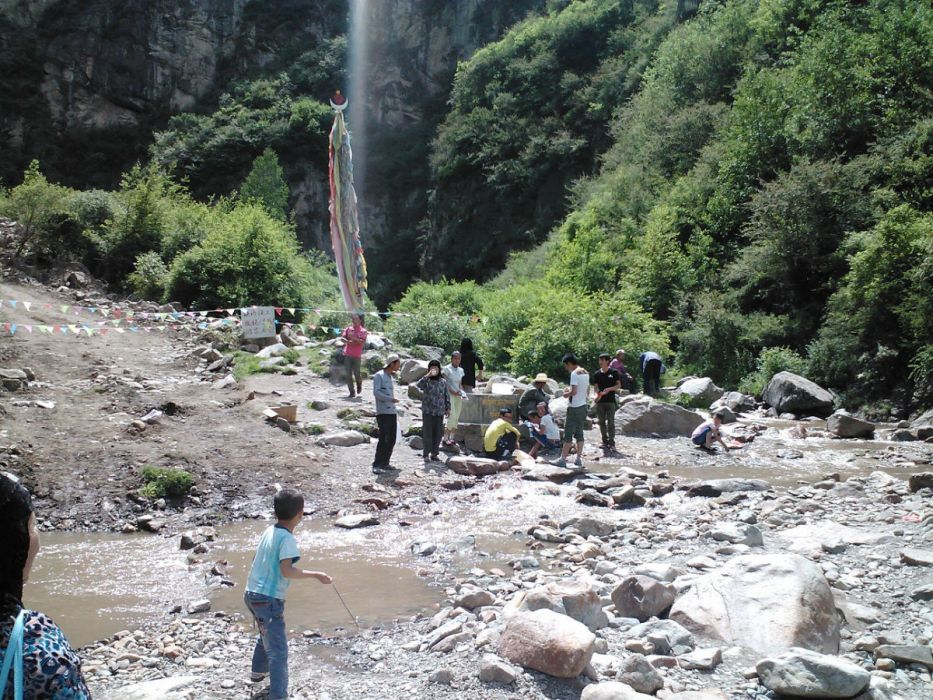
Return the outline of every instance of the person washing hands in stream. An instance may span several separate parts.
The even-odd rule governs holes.
[[[700,424],[693,432],[691,438],[693,444],[706,451],[714,454],[713,441],[718,441],[727,452],[732,448],[723,441],[720,430],[722,424],[723,414],[717,410],[711,419]]]

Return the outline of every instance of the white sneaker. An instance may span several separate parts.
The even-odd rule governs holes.
[[[550,463],[553,465],[562,468],[566,468],[567,466],[565,459],[561,458],[560,458]]]

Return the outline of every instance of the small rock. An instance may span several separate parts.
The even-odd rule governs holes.
[[[914,663],[923,665],[929,668],[933,666],[933,655],[929,646],[911,645],[899,645],[885,644],[878,647],[874,650],[874,654],[875,658],[887,658],[899,663],[907,664]]]
[[[638,692],[651,695],[665,685],[662,676],[643,656],[634,655],[624,659],[620,667],[619,680],[628,685]]]
[[[692,670],[699,670],[710,671],[714,669],[722,663],[722,653],[720,648],[700,648],[693,651],[688,654],[678,657],[678,662],[681,668]]]
[[[457,606],[470,610],[491,605],[495,602],[495,596],[489,592],[475,587],[464,587],[456,601]]]
[[[606,681],[591,685],[584,688],[579,700],[653,700],[653,696],[640,693],[624,683],[616,681]]]
[[[800,648],[792,648],[786,652],[776,657],[763,659],[757,663],[756,668],[761,683],[769,689],[781,695],[827,698],[849,698],[861,692],[869,685],[870,673],[854,663],[835,656],[827,655]]]
[[[674,587],[647,576],[636,575],[626,578],[614,589],[611,595],[612,600],[620,616],[636,618],[643,622],[654,616],[658,616],[672,605],[676,597]]]
[[[428,678],[429,682],[441,685],[450,685],[454,679],[454,672],[449,668],[444,667],[436,670],[430,674]]]
[[[478,674],[480,680],[487,683],[510,684],[514,682],[518,677],[519,671],[512,666],[493,654],[485,654],[482,658]]]
[[[380,524],[378,518],[372,514],[352,514],[343,516],[335,521],[335,526],[347,529],[352,529],[373,526]]]
[[[922,472],[910,475],[908,482],[910,491],[915,492],[925,488],[929,488],[933,489],[933,472]]]
[[[906,548],[900,551],[901,561],[910,566],[933,566],[933,551],[914,548]]]
[[[207,612],[211,610],[211,601],[207,599],[199,599],[201,600],[190,601],[187,607],[187,614],[193,614]]]

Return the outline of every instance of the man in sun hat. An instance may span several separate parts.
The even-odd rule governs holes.
[[[548,380],[546,373],[538,373],[533,381],[533,385],[522,394],[519,400],[519,415],[523,420],[527,420],[529,413],[536,410],[537,404],[543,402],[548,404],[549,398],[543,389],[547,386]]]
[[[400,357],[396,354],[390,354],[386,359],[384,367],[373,376],[373,390],[376,406],[376,417],[379,435],[372,469],[374,474],[383,474],[392,470],[390,463],[391,456],[395,445],[397,433],[397,414],[396,405],[399,401],[394,396],[394,386],[393,377],[400,367]]]

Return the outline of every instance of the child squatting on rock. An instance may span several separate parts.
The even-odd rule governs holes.
[[[259,683],[268,675],[270,679],[269,700],[285,700],[288,696],[288,653],[284,610],[286,593],[291,579],[312,578],[329,585],[333,580],[326,573],[295,568],[294,564],[301,558],[293,532],[303,518],[304,497],[293,489],[282,489],[274,496],[274,510],[277,521],[263,532],[252,563],[244,598],[247,606],[256,621],[260,634],[252,655],[251,681]]]

